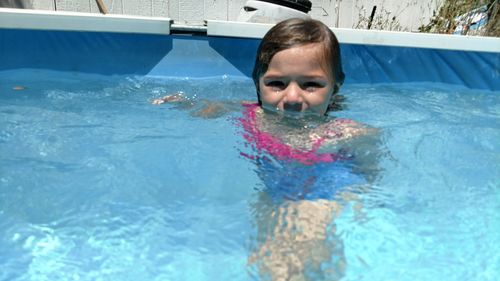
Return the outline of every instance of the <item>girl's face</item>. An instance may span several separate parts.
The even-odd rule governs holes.
[[[334,85],[333,75],[328,70],[321,58],[322,50],[323,46],[319,43],[313,43],[307,45],[299,46],[286,49],[276,53],[271,60],[268,69],[259,79],[260,98],[264,108],[287,112],[295,112],[312,113],[320,116],[325,115],[333,93]]]

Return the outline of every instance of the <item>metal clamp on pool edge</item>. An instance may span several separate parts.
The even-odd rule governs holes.
[[[312,3],[307,0],[248,0],[245,4],[236,20],[242,22],[265,23],[276,23],[289,18],[307,18],[311,17],[307,14],[311,9]]]

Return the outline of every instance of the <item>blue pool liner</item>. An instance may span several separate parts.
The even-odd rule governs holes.
[[[0,71],[20,69],[44,69],[60,71],[70,71],[108,75],[144,75],[174,77],[206,77],[226,75],[250,77],[260,39],[252,39],[186,35],[159,35],[104,32],[58,31],[15,29],[0,29]],[[372,45],[341,44],[342,58],[347,83],[388,83],[411,82],[437,82],[463,86],[473,89],[500,90],[500,53],[492,52],[465,51]]]

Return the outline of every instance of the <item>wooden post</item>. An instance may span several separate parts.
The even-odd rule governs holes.
[[[366,29],[371,29],[372,24],[375,14],[377,7],[378,6],[373,6],[373,7],[369,20],[368,24],[368,28]]]
[[[99,10],[102,14],[106,14],[108,13],[107,9],[105,5],[102,1],[103,0],[96,0],[96,4],[98,5]]]

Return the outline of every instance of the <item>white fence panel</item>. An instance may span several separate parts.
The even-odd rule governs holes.
[[[321,20],[329,26],[347,28],[366,28],[368,24],[374,6],[376,6],[376,12],[371,24],[372,29],[415,31],[420,26],[429,22],[433,12],[437,10],[444,0],[311,0],[312,4],[311,17]],[[204,20],[236,20],[246,0],[103,0],[109,12],[115,14],[122,14],[167,17],[184,24],[202,24]],[[86,12],[99,13],[95,0],[32,0],[34,9]]]

